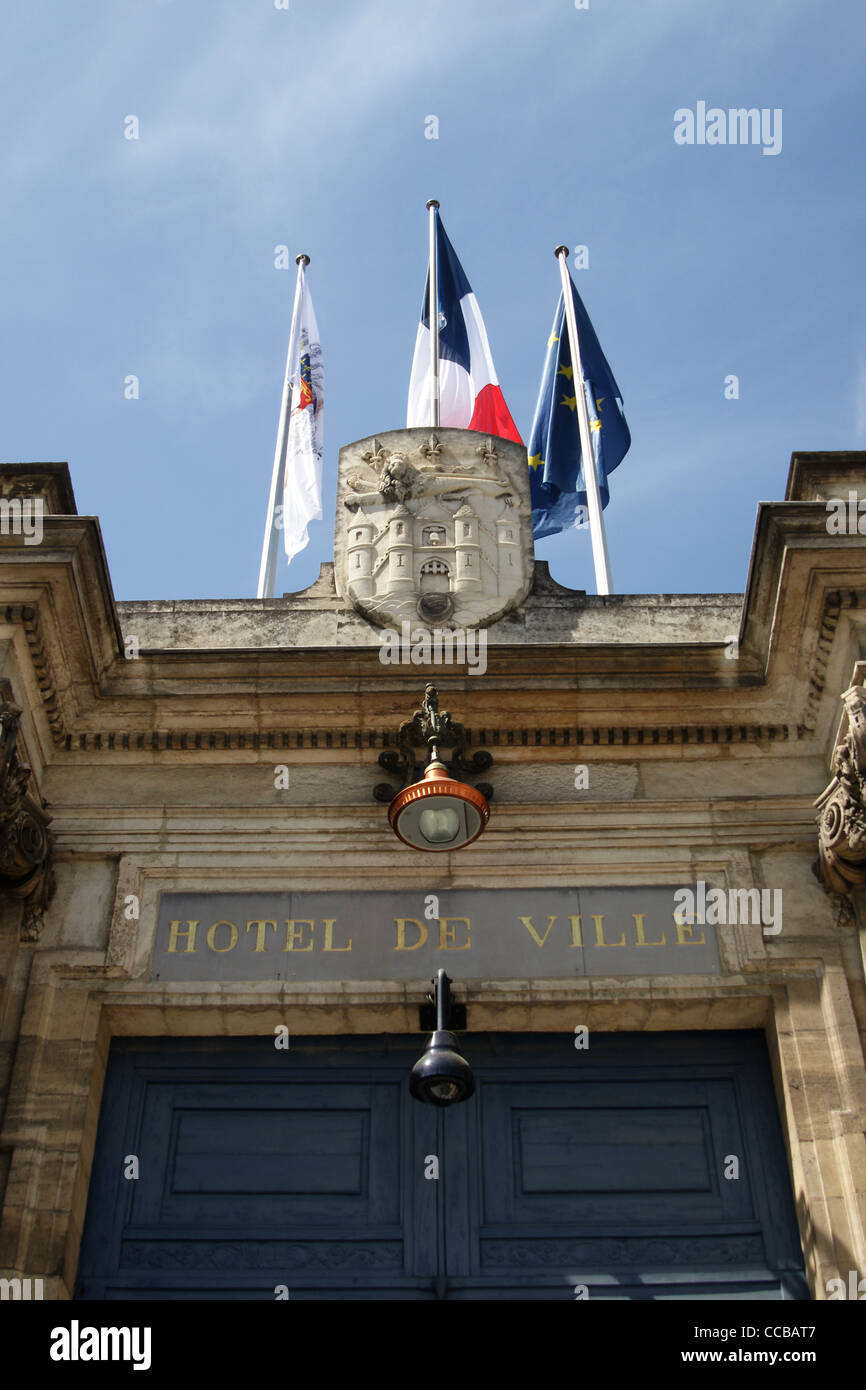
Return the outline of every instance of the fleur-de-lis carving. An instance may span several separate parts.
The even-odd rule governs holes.
[[[387,457],[387,452],[375,436],[372,442],[372,448],[365,451],[360,457],[366,461],[380,468],[384,463]]]
[[[425,443],[420,446],[419,452],[427,458],[431,462],[437,462],[443,447],[439,441],[435,433],[431,433]]]
[[[482,445],[477,446],[475,452],[482,457],[484,463],[491,467],[498,462],[500,455],[493,442],[492,437],[488,437]]]

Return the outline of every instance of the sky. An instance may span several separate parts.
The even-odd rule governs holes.
[[[866,305],[863,274],[866,22],[860,0],[591,0],[579,10],[573,0],[328,0],[89,0],[77,5],[6,0],[0,19],[0,303],[4,322],[0,384],[0,460],[68,462],[80,514],[99,516],[115,595],[121,600],[255,597],[299,252],[310,254],[307,282],[320,327],[325,375],[323,520],[311,523],[309,546],[277,572],[276,594],[305,589],[333,556],[334,498],[339,447],[404,424],[410,369],[427,268],[427,199],[433,197],[482,310],[499,381],[523,437],[528,439],[559,283],[555,246],[587,246],[589,266],[571,271],[622,393],[633,446],[613,475],[605,518],[615,593],[742,592],[759,501],[782,499],[792,451],[866,449]],[[780,111],[781,146],[677,144],[675,113],[699,106]],[[596,592],[587,529],[539,541],[535,550],[561,584]],[[138,377],[139,399],[126,398],[128,376]]]

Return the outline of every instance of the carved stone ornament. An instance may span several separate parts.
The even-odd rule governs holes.
[[[866,887],[866,687],[853,685],[841,696],[847,716],[847,732],[836,748],[833,757],[833,780],[815,803],[819,828],[819,857],[813,868],[826,889],[832,893],[850,895],[852,889]]]
[[[449,628],[473,628],[487,625],[518,605],[529,593],[534,559],[526,448],[509,440],[486,438],[476,431],[448,428],[432,432],[421,428],[398,430],[344,447],[340,452],[335,543],[335,574],[338,588],[372,624],[400,629],[403,622]]]
[[[27,942],[38,940],[42,925],[42,915],[56,889],[51,861],[54,839],[48,829],[51,818],[28,790],[32,770],[19,760],[17,749],[18,730],[21,711],[4,692],[0,692],[0,888],[13,898],[24,901],[24,912],[21,929],[21,940]]]

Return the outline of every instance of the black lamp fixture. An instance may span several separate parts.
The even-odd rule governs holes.
[[[492,789],[489,784],[469,785],[458,776],[462,772],[479,773],[492,764],[491,754],[477,750],[469,763],[465,759],[466,731],[462,725],[452,720],[448,711],[440,711],[437,687],[428,682],[421,708],[399,726],[398,751],[386,750],[380,754],[379,763],[388,773],[404,777],[404,787],[394,795],[393,788],[386,784],[376,785],[373,796],[378,800],[387,800],[389,822],[399,840],[415,849],[433,852],[457,850],[471,843],[481,835],[489,820]],[[419,780],[414,748],[427,746],[426,766]],[[450,763],[444,763],[441,751],[443,747],[455,747]]]
[[[474,1077],[468,1062],[457,1052],[454,1034],[447,1029],[451,1014],[450,987],[451,982],[444,969],[439,968],[434,985],[434,996],[436,1008],[436,1028],[422,1056],[413,1067],[409,1081],[411,1095],[417,1100],[440,1107],[462,1102],[470,1098],[475,1089]]]

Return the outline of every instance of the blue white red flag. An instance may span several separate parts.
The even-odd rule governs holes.
[[[509,411],[497,379],[484,324],[475,296],[435,209],[439,319],[439,392],[441,425],[475,430],[523,443]],[[429,269],[414,355],[408,399],[407,428],[431,425],[431,353],[429,307]]]

